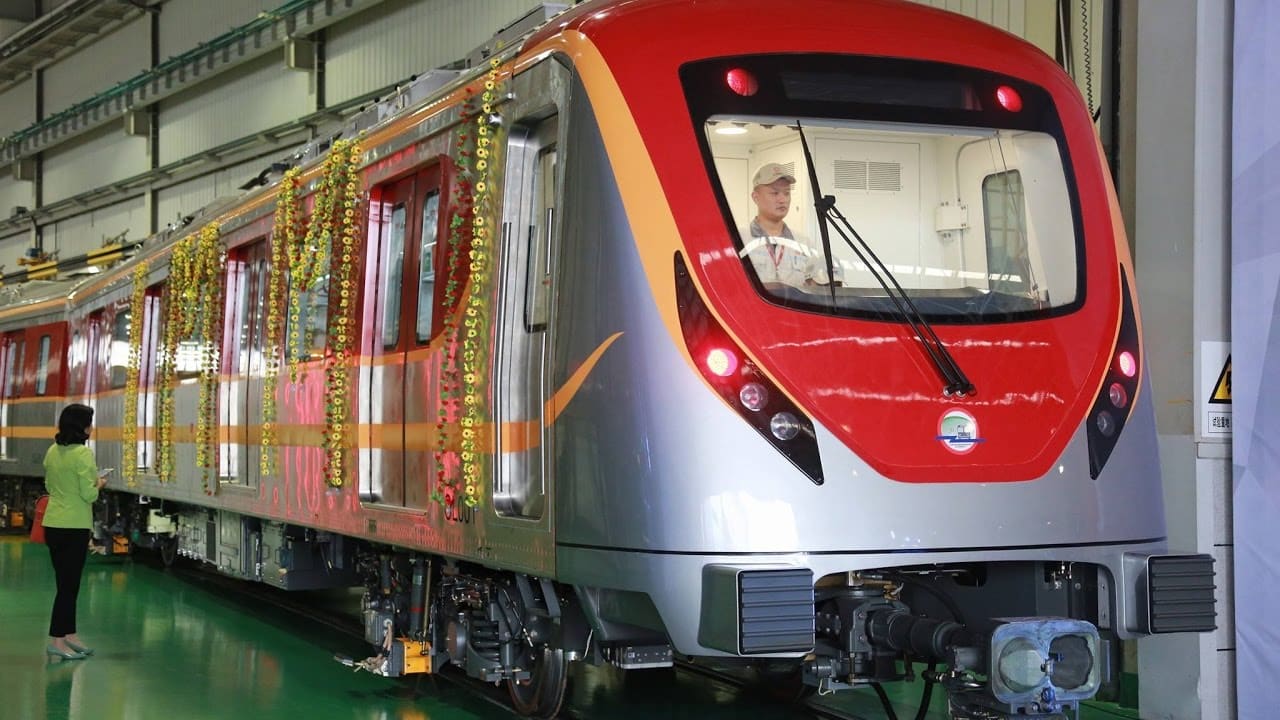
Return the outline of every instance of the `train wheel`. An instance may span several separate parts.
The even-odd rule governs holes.
[[[533,665],[529,679],[522,681],[508,681],[508,688],[514,708],[522,715],[538,718],[553,718],[557,716],[565,698],[569,675],[569,663],[562,649],[553,649],[549,646],[533,656]]]

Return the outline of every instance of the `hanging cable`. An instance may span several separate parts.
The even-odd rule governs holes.
[[[1081,11],[1083,59],[1086,90],[1086,99],[1090,117],[1094,117],[1093,89],[1091,55],[1090,32],[1090,21],[1089,6],[1092,0],[1080,0]]]

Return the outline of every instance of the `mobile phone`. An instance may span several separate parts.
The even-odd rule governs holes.
[[[98,470],[98,478],[104,478],[110,475],[114,470],[114,468],[108,468],[102,468]]]

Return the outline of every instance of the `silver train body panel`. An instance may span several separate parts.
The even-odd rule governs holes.
[[[1135,559],[1165,549],[1159,468],[1149,465],[1157,453],[1148,386],[1102,476],[1090,480],[1087,441],[1082,425],[1051,472],[1032,481],[983,483],[905,483],[884,478],[820,425],[817,432],[826,483],[820,486],[809,481],[709,388],[681,353],[661,319],[641,267],[620,198],[588,106],[576,105],[572,120],[574,152],[566,205],[579,208],[577,226],[567,234],[558,308],[557,375],[615,331],[624,334],[608,351],[577,398],[556,423],[556,463],[560,486],[557,529],[559,579],[565,582],[647,593],[679,653],[719,654],[698,641],[697,629],[706,612],[702,573],[707,565],[812,568],[815,577],[853,570],[934,563],[1044,560],[1095,563],[1111,572],[1113,597],[1106,601],[1123,620],[1115,629],[1122,635],[1137,629]]]

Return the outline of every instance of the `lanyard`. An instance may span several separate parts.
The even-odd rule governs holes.
[[[776,270],[778,268],[786,250],[784,246],[774,243],[771,238],[766,244],[770,257]]]

